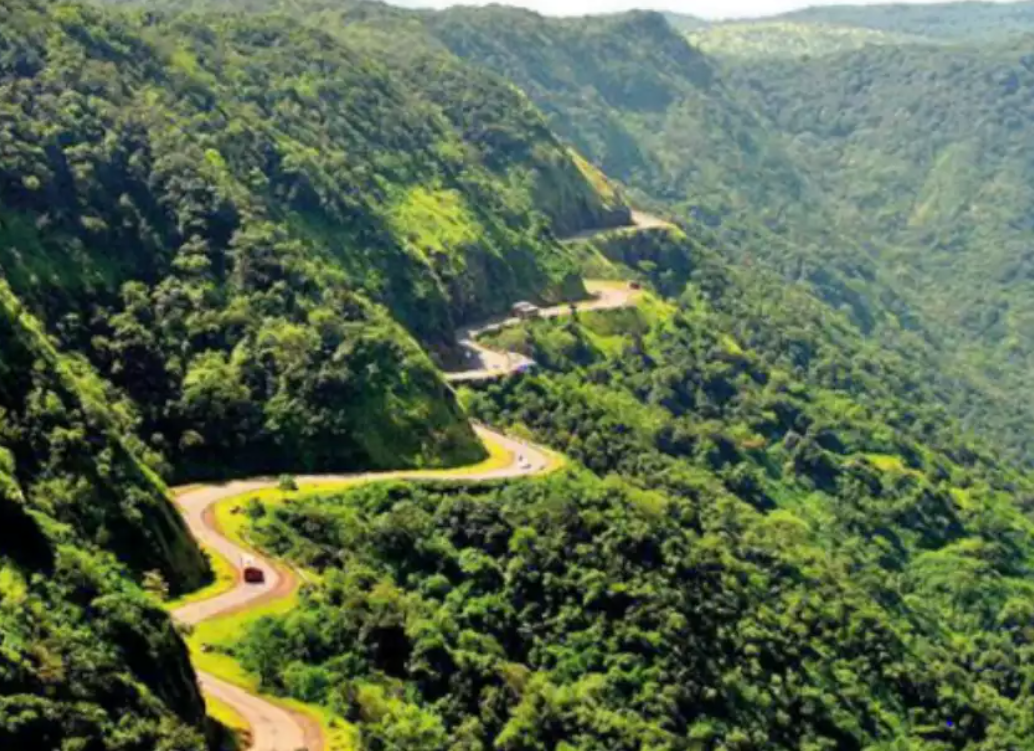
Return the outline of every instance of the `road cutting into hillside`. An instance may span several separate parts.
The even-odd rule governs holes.
[[[491,380],[515,373],[534,365],[531,359],[518,353],[495,351],[477,342],[477,338],[484,334],[519,325],[526,321],[517,317],[505,317],[461,329],[456,334],[457,341],[465,353],[469,367],[461,371],[446,373],[446,380],[453,383]],[[632,305],[640,292],[625,283],[586,281],[585,286],[591,297],[587,299],[539,309],[538,317],[551,318],[570,315],[572,311],[583,312],[617,309]]]
[[[298,586],[298,579],[292,571],[255,551],[243,548],[223,535],[216,522],[212,507],[221,501],[259,490],[278,487],[276,478],[260,478],[192,488],[176,500],[191,532],[198,541],[230,562],[236,571],[236,581],[232,589],[212,598],[189,604],[175,610],[172,616],[179,622],[192,625],[214,618],[240,612],[273,600],[290,597]],[[250,725],[253,751],[324,751],[325,745],[313,720],[207,673],[198,672],[203,691],[233,708]],[[479,472],[455,470],[341,474],[302,476],[296,478],[299,485],[360,483],[394,479],[401,480],[452,480],[475,482],[514,478],[544,473],[555,463],[549,453],[528,443],[477,425],[475,429],[481,439],[493,442],[505,449],[510,458],[506,465]],[[245,559],[263,572],[264,582],[251,584],[243,582],[242,567]]]
[[[522,324],[523,320],[516,317],[501,317],[487,322],[459,329],[456,333],[456,339],[466,359],[466,369],[446,373],[446,380],[450,383],[465,383],[475,381],[489,381],[506,376],[535,365],[534,361],[515,352],[496,352],[478,343],[478,336]],[[572,309],[580,311],[599,310],[609,310],[634,304],[638,292],[630,287],[610,281],[592,281],[585,279],[585,289],[590,296],[588,300],[581,300],[538,309],[539,318],[556,318],[560,316],[570,316]],[[565,238],[560,241],[586,240],[620,230],[653,230],[675,226],[669,221],[640,211],[631,212],[632,223],[625,227],[616,227],[597,230],[587,230]]]
[[[252,492],[277,487],[278,479],[266,477],[190,487],[175,499],[192,534],[201,544],[233,565],[236,577],[232,588],[210,598],[186,604],[171,613],[178,622],[191,625],[249,610],[265,603],[290,597],[298,588],[298,578],[293,571],[256,551],[244,548],[221,532],[213,509],[219,502]],[[318,723],[311,718],[205,672],[198,671],[201,690],[235,710],[251,728],[251,751],[327,751]],[[547,472],[555,462],[545,450],[482,426],[474,426],[480,439],[501,446],[509,456],[505,465],[480,471],[464,468],[430,471],[398,471],[300,476],[295,478],[299,486],[352,484],[388,480],[450,480],[474,482],[524,477]],[[446,376],[452,381],[494,379],[517,371],[527,359],[518,354],[494,352],[477,344],[477,335],[521,322],[517,319],[505,319],[458,331],[459,342],[479,361],[476,367]],[[638,291],[624,284],[586,281],[586,287],[594,297],[585,301],[540,310],[542,317],[556,317],[570,314],[572,310],[585,311],[616,309],[634,304]],[[243,576],[244,563],[262,571],[262,582],[246,583]]]
[[[518,353],[494,351],[478,343],[477,336],[518,325],[524,321],[520,318],[512,316],[499,318],[459,329],[454,336],[464,353],[467,367],[462,370],[446,373],[446,381],[457,383],[491,380],[512,374],[535,365],[531,359]],[[569,315],[572,310],[583,311],[594,311],[620,308],[632,305],[639,292],[621,283],[585,280],[585,286],[591,297],[587,299],[539,309],[538,316],[547,318]],[[647,213],[633,210],[630,214],[631,224],[622,227],[606,228],[588,230],[563,238],[562,242],[590,239],[611,232],[625,230],[643,230],[674,227],[668,220]]]
[[[561,238],[564,243],[581,240],[588,240],[608,233],[625,230],[670,228],[675,226],[670,222],[660,217],[644,212],[632,210],[630,214],[631,224],[616,227],[589,229]]]

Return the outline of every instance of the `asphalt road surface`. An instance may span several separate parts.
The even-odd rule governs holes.
[[[216,525],[212,508],[218,501],[278,485],[276,478],[260,478],[194,488],[177,497],[177,501],[186,522],[195,538],[233,564],[238,576],[235,585],[231,590],[210,599],[186,605],[174,611],[173,617],[182,623],[191,624],[254,607],[259,603],[290,596],[298,585],[297,577],[288,569],[253,551],[243,549],[222,535]],[[202,691],[234,708],[251,727],[252,751],[323,751],[324,745],[314,721],[206,673],[198,672]],[[550,457],[540,448],[476,425],[479,437],[490,439],[503,447],[511,457],[505,466],[481,472],[456,471],[363,473],[296,477],[298,484],[354,482],[414,478],[447,480],[482,481],[527,476],[545,471],[551,464]],[[262,583],[249,584],[243,581],[242,563],[246,558],[266,575]]]
[[[248,609],[262,603],[290,596],[298,586],[298,578],[291,570],[253,551],[243,549],[222,535],[215,522],[213,507],[218,501],[278,485],[277,478],[257,478],[191,488],[176,499],[192,535],[209,549],[222,556],[234,566],[237,577],[233,588],[213,598],[188,604],[174,611],[173,617],[180,622],[190,624]],[[251,727],[252,751],[324,751],[325,745],[318,726],[313,720],[203,672],[199,672],[201,690],[237,711]],[[552,462],[547,454],[535,446],[495,432],[483,426],[475,426],[479,436],[493,440],[509,453],[511,460],[504,466],[482,472],[442,470],[431,474],[424,472],[396,472],[300,476],[295,479],[301,485],[316,483],[366,482],[387,479],[427,479],[479,481],[521,477],[544,472]],[[493,351],[478,344],[476,338],[483,333],[520,323],[518,318],[508,318],[460,330],[456,337],[469,355],[471,367],[465,371],[446,374],[449,381],[466,381],[501,377],[533,363],[519,354]],[[585,301],[541,309],[541,317],[567,316],[573,307],[580,311],[615,309],[631,305],[639,292],[623,284],[586,281],[586,288],[594,297]],[[244,583],[242,570],[245,559],[262,570],[265,580],[260,583]]]
[[[515,373],[524,368],[532,367],[535,362],[518,353],[494,351],[478,343],[476,338],[481,335],[521,324],[524,320],[517,317],[509,317],[461,329],[456,334],[457,341],[466,353],[469,366],[466,370],[446,373],[446,380],[453,383],[495,379]],[[539,316],[545,318],[559,317],[570,314],[572,307],[581,312],[604,310],[629,307],[640,292],[622,283],[585,281],[586,288],[592,297],[586,300],[539,309]]]

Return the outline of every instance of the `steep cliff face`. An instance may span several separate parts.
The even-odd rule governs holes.
[[[141,461],[138,444],[130,438],[131,420],[123,405],[110,402],[102,384],[85,364],[59,355],[31,316],[0,282],[0,636],[0,747],[16,749],[81,747],[91,749],[201,749],[204,709],[184,647],[165,613],[133,583],[149,571],[158,572],[173,592],[195,587],[204,579],[207,565],[165,495],[165,487]]]
[[[112,551],[130,568],[137,572],[160,570],[174,590],[188,590],[200,584],[207,567],[180,518],[166,497],[164,485],[143,461],[143,446],[133,436],[134,419],[127,403],[112,402],[110,391],[85,363],[59,354],[34,320],[4,285],[0,286],[0,442],[7,460],[4,467],[26,510],[41,514],[57,523],[54,529]]]

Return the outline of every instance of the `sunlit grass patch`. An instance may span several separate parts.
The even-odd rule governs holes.
[[[166,610],[172,611],[189,604],[202,601],[216,597],[232,589],[237,579],[235,570],[232,564],[221,555],[199,543],[202,550],[208,558],[213,572],[213,582],[199,589],[163,604]]]
[[[455,255],[458,249],[469,243],[477,242],[481,235],[481,227],[460,193],[454,190],[417,185],[396,197],[389,214],[389,221],[396,235],[405,239],[410,248],[426,257],[433,254]]]
[[[251,740],[251,728],[248,722],[231,706],[209,695],[205,695],[206,712],[209,718],[220,725],[229,734],[228,743],[224,743],[220,748],[224,751],[238,751],[247,747]]]
[[[875,453],[866,453],[864,455],[867,461],[876,468],[883,472],[902,474],[916,472],[907,467],[899,456],[895,455]]]
[[[196,625],[187,641],[193,663],[196,669],[238,686],[256,695],[261,694],[258,676],[250,673],[227,651],[253,623],[264,617],[286,614],[298,606],[298,599],[296,593],[288,597],[259,605],[246,611],[208,620]],[[326,743],[325,751],[351,751],[358,748],[358,732],[354,726],[324,708],[289,699],[264,697],[285,708],[304,714],[319,723]]]
[[[250,674],[227,652],[248,628],[263,617],[284,615],[298,606],[298,597],[296,592],[287,597],[262,603],[246,610],[210,619],[195,625],[187,640],[195,668],[254,692],[259,690],[258,677]]]

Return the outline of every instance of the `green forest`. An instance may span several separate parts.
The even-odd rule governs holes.
[[[207,575],[207,565],[165,497],[165,486],[144,461],[148,453],[132,435],[133,424],[125,404],[110,401],[109,389],[82,359],[61,355],[5,284],[0,284],[0,559],[0,744],[5,748],[201,751],[204,747],[204,709],[183,644],[163,610],[137,585],[147,574],[179,591],[195,588]]]
[[[305,581],[294,608],[251,622],[220,647],[267,694],[305,702],[357,731],[353,750],[731,751],[735,749],[1001,751],[1034,748],[1034,379],[1034,290],[1031,269],[1034,55],[1029,4],[842,7],[723,24],[645,11],[560,19],[502,6],[423,11],[353,0],[6,0],[0,7],[0,748],[64,751],[224,751],[225,734],[207,714],[184,636],[162,605],[216,581],[218,564],[190,538],[169,487],[279,475],[281,491],[241,501],[243,534]],[[532,321],[481,336],[483,345],[532,358],[530,372],[453,389],[444,375],[463,361],[456,330],[506,312],[518,300],[564,305],[586,299],[586,279],[644,288],[631,307]],[[487,482],[392,482],[296,493],[294,475],[471,466],[490,455],[474,433],[479,422],[563,454],[563,465],[545,476]],[[633,209],[671,221],[635,228]]]
[[[654,281],[667,298],[649,297],[632,310],[581,314],[567,321],[543,321],[497,334],[494,344],[533,356],[541,371],[461,394],[474,415],[561,450],[576,464],[551,478],[494,486],[381,486],[301,498],[269,509],[256,500],[248,510],[261,545],[320,574],[291,616],[258,622],[235,649],[271,691],[322,702],[359,725],[370,748],[672,748],[865,748],[966,749],[1027,748],[1031,732],[1029,683],[1034,525],[1029,517],[1034,478],[1002,465],[991,448],[964,434],[921,383],[909,383],[901,362],[864,357],[845,317],[787,334],[808,321],[817,304],[804,296],[781,301],[787,320],[773,320],[742,298],[710,253],[676,235],[610,242],[615,263],[652,248],[660,254],[636,261],[635,270],[680,269]]]
[[[1029,40],[1008,33],[986,38],[976,19],[971,40],[946,39],[937,29],[884,29],[876,24],[850,26],[798,19],[717,26],[683,32],[657,14],[639,12],[585,19],[555,19],[501,7],[433,13],[426,23],[430,35],[455,53],[516,81],[547,114],[551,125],[608,173],[626,184],[637,202],[675,216],[695,236],[716,234],[723,253],[741,265],[763,265],[853,317],[856,328],[883,347],[896,348],[903,337],[935,367],[923,379],[950,377],[958,382],[951,412],[965,425],[979,431],[1022,462],[1029,463],[1030,385],[1030,286],[1024,268],[1031,201],[1029,168],[1034,147],[1028,127],[1031,82]],[[997,17],[1000,28],[1026,5],[956,6]]]

